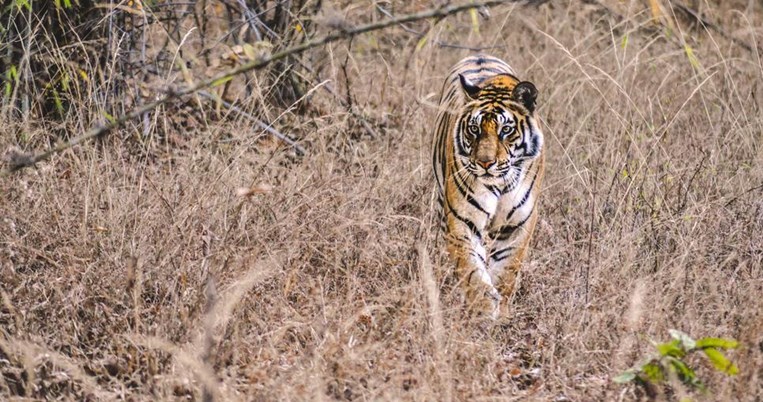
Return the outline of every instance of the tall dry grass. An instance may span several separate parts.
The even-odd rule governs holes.
[[[639,390],[612,383],[611,378],[646,355],[652,340],[663,340],[671,327],[695,335],[737,338],[744,346],[730,354],[741,374],[728,379],[697,360],[712,393],[691,395],[701,400],[760,400],[763,396],[763,224],[762,77],[763,7],[754,1],[700,2],[701,10],[728,33],[752,45],[750,52],[713,31],[695,27],[677,13],[671,32],[653,22],[650,9],[640,2],[606,2],[609,12],[592,2],[567,1],[497,7],[476,26],[468,13],[436,24],[424,43],[402,27],[329,46],[312,57],[323,57],[332,89],[373,122],[373,135],[327,91],[315,91],[310,111],[267,106],[257,94],[237,100],[298,140],[308,151],[300,157],[235,112],[173,130],[172,114],[156,113],[152,127],[165,125],[164,136],[142,137],[142,123],[2,180],[0,208],[0,395],[10,398],[114,400],[210,399],[223,400],[636,400],[646,397]],[[442,45],[477,47],[506,59],[523,77],[537,84],[547,147],[547,170],[539,224],[508,321],[488,328],[469,321],[433,218],[430,140],[437,93],[451,64],[472,51]],[[50,135],[33,123],[5,120],[0,128],[2,149],[25,146],[20,136],[43,148]],[[325,5],[350,22],[377,12],[374,3],[336,3]],[[73,129],[92,106],[88,102],[64,124]],[[424,31],[428,22],[405,28]]]

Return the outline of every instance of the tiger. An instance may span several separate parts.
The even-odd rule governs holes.
[[[496,319],[507,314],[508,304],[513,294],[519,271],[538,218],[538,201],[544,173],[544,138],[535,114],[538,91],[533,83],[519,80],[511,67],[501,59],[488,55],[474,55],[463,59],[454,65],[442,87],[434,130],[432,161],[437,190],[437,206],[450,260],[455,264],[456,274],[464,291],[468,307],[471,311]]]

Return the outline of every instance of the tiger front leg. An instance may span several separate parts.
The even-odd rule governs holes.
[[[486,251],[480,234],[471,232],[468,228],[464,228],[448,224],[448,250],[451,260],[455,262],[457,274],[465,294],[468,307],[474,313],[495,319],[498,315],[501,297],[492,280],[487,267]]]
[[[507,225],[502,227],[494,233],[491,233],[491,241],[488,263],[488,271],[496,287],[505,301],[501,315],[506,315],[508,311],[508,305],[511,301],[516,287],[518,275],[530,241],[537,218],[537,214],[533,213],[525,223],[518,227]]]

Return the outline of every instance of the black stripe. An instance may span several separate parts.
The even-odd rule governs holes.
[[[480,240],[482,240],[482,236],[479,230],[475,224],[471,221],[465,218],[460,216],[450,204],[446,199],[446,202],[449,212],[457,219],[466,225],[473,234]]]
[[[486,184],[485,183],[485,187],[490,191],[497,197],[501,195],[501,190],[498,189],[498,187],[492,185]]]
[[[464,118],[459,123],[458,131],[457,131],[456,135],[458,143],[458,150],[460,155],[465,157],[469,156],[470,148],[471,148],[466,142],[465,136],[463,133],[466,128],[467,124]]]
[[[437,131],[440,135],[441,134],[440,138],[442,138],[442,135],[447,129],[448,120],[447,117],[443,116],[440,120],[438,125],[437,127]]]
[[[501,60],[496,58],[489,57],[487,58],[476,58],[468,59],[461,63],[458,63],[453,71],[457,72],[461,69],[466,68],[476,67],[483,68],[500,68],[506,71],[502,72],[503,73],[511,76],[516,79],[514,75],[509,72],[511,68],[508,64]]]
[[[472,58],[472,62],[478,65],[486,64],[486,63],[490,61],[494,61],[495,59],[489,56],[478,54],[480,55],[476,55]]]
[[[484,257],[475,251],[473,250],[471,250],[469,254],[475,257],[476,257],[482,262],[483,266],[487,266],[487,262]]]
[[[466,283],[469,284],[471,283],[471,279],[473,275],[474,274],[481,269],[486,269],[487,267],[487,263],[482,257],[478,255],[478,256],[483,263],[483,267],[479,267],[474,269],[468,274],[466,279]]]
[[[454,87],[451,87],[446,95],[445,100],[446,101],[441,101],[440,104],[445,104],[450,102],[458,91],[458,89]]]
[[[516,225],[512,226],[513,225],[505,225],[498,229],[497,235],[492,239],[496,240],[505,240],[509,238],[513,234],[515,230],[524,225],[527,221],[532,215],[534,211],[534,205],[533,208],[526,218],[522,221]]]
[[[501,261],[509,257],[510,253],[510,252],[514,250],[514,247],[509,246],[499,251],[495,251],[491,254],[490,258],[496,262]]]
[[[492,100],[511,100],[510,93],[505,87],[493,86],[489,86],[491,87],[486,88],[481,91],[481,97],[490,97],[488,96],[496,97]]]
[[[478,68],[472,68],[464,70],[458,71],[451,80],[451,83],[454,83],[460,80],[459,78],[459,74],[464,76],[471,75],[476,75],[483,72],[487,72],[497,74],[508,74],[504,71],[500,70],[496,68],[488,67],[480,67]],[[477,84],[479,83],[474,83]]]
[[[505,219],[508,222],[514,213],[515,213],[517,209],[522,207],[527,201],[533,189],[534,185],[536,179],[538,174],[538,170],[536,170],[531,183],[526,192],[519,203],[512,208],[507,215]]]
[[[492,105],[495,103],[496,99],[495,98],[491,98],[483,101],[479,104],[478,104],[477,108],[482,109],[487,109]]]
[[[529,154],[527,146],[527,131],[525,125],[525,120],[519,120],[517,125],[518,129],[522,136],[522,140],[518,146],[516,146],[516,150],[521,150],[521,155],[528,156]]]
[[[473,197],[468,190],[463,187],[467,184],[460,182],[460,175],[456,172],[452,173],[453,179],[459,192],[464,195],[468,202],[477,209],[482,212],[489,217],[489,213],[481,206],[477,200],[473,198]]]
[[[533,131],[534,131],[531,123],[529,119],[526,119],[525,121],[527,125],[527,133],[531,136],[532,146],[532,151],[525,156],[532,157],[533,157],[539,154],[539,145],[538,147],[539,136],[535,135],[533,135]]]
[[[466,283],[469,284],[471,283],[471,279],[472,275],[480,268],[475,268],[475,269],[471,271],[467,277],[467,279]]]

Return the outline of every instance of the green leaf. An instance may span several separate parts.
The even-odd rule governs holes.
[[[253,60],[256,59],[257,55],[254,46],[248,43],[244,43],[242,47],[245,54],[249,60]]]
[[[32,10],[30,1],[28,0],[16,0],[15,4],[19,11],[22,11],[22,8],[27,8],[28,12]]]
[[[116,120],[113,115],[110,114],[106,112],[102,112],[103,116],[109,121],[109,123],[113,124]]]
[[[624,384],[632,381],[636,378],[638,369],[634,368],[632,368],[625,371],[619,375],[613,378],[613,381],[616,383]]]
[[[6,97],[10,97],[12,90],[13,86],[12,82],[18,81],[18,72],[15,65],[11,65],[5,73],[6,80],[5,85],[4,92]]]
[[[651,362],[642,366],[642,370],[649,380],[655,383],[663,382],[665,377],[661,365],[656,362]]]
[[[368,43],[370,48],[373,49],[380,49],[380,46],[376,36],[374,35],[367,35]]]
[[[726,374],[730,375],[734,375],[738,374],[738,367],[736,366],[724,356],[721,352],[716,349],[708,348],[703,350],[712,363],[715,368],[720,371]]]
[[[701,383],[698,379],[693,369],[692,369],[679,359],[669,357],[667,361],[674,372],[676,372],[680,380],[686,384],[691,385],[697,386],[701,386]]]
[[[696,347],[701,349],[706,348],[734,349],[739,346],[739,342],[735,340],[731,339],[706,337],[700,339],[696,341]]]
[[[67,91],[69,90],[69,85],[70,79],[68,73],[69,72],[64,71],[63,73],[60,81],[61,83],[62,90]]]
[[[689,350],[694,349],[696,344],[695,340],[693,339],[687,334],[679,330],[671,329],[669,332],[672,338],[680,341],[683,345],[684,349]]]
[[[233,79],[233,76],[226,76],[215,80],[212,82],[211,87],[215,87],[223,84]]]
[[[418,42],[415,48],[416,53],[417,52],[421,50],[427,42],[428,40],[428,35],[424,35]]]
[[[479,34],[479,16],[477,10],[478,9],[473,8],[469,10],[472,26],[472,31],[477,34]]]
[[[677,340],[673,340],[672,342],[666,343],[657,344],[656,347],[661,356],[668,356],[680,358],[685,356],[686,352],[681,346],[681,341]]]
[[[622,49],[625,49],[627,47],[628,41],[628,36],[627,34],[622,37],[620,45]]]
[[[699,61],[696,56],[692,48],[692,47],[687,44],[684,47],[685,52],[689,61],[691,65],[694,69],[699,69],[700,65]]]
[[[62,116],[64,115],[64,110],[63,103],[58,92],[54,87],[52,90],[54,101],[55,107],[58,113]]]

